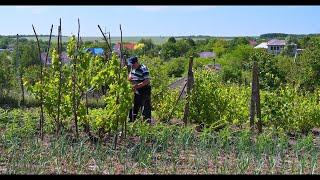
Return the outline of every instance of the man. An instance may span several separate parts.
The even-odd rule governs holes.
[[[150,81],[149,72],[146,66],[142,64],[139,64],[138,59],[137,57],[132,57],[128,59],[128,64],[131,68],[131,69],[129,73],[129,79],[132,83],[133,85],[134,97],[134,105],[132,109],[130,110],[129,114],[130,122],[136,121],[135,120],[140,109],[141,107],[142,109],[142,114],[145,120],[149,123],[151,123],[151,88]]]

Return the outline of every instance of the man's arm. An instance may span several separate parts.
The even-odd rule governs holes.
[[[150,83],[150,79],[145,79],[144,81],[135,85],[134,84],[134,88],[135,90],[143,87],[149,84]]]

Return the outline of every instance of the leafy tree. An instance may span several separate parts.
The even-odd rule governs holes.
[[[11,43],[10,38],[6,37],[0,37],[0,48],[3,49],[7,49],[9,45],[10,41]]]
[[[278,88],[281,84],[281,79],[283,79],[280,72],[276,65],[276,61],[274,57],[265,51],[261,49],[255,49],[251,55],[250,54],[250,58],[251,62],[256,61],[258,61],[260,86],[265,89],[274,89]]]
[[[298,69],[300,70],[296,71],[299,73],[299,79],[302,88],[308,90],[313,91],[316,87],[320,85],[320,81],[319,77],[320,73],[320,60],[319,62],[320,56],[320,39],[318,38],[314,38],[310,39],[308,47],[305,49],[301,56],[297,58],[297,62],[299,66]]]
[[[166,74],[170,77],[174,76],[175,77],[181,77],[183,73],[184,73],[186,68],[185,68],[187,64],[186,62],[189,62],[184,58],[174,58],[176,59],[172,59],[168,62],[167,66],[169,67],[168,70],[168,74]]]
[[[22,67],[27,67],[33,65],[39,65],[41,63],[39,59],[38,51],[36,51],[37,48],[35,43],[30,42],[26,44],[19,45],[19,50],[18,50],[19,55],[20,55],[18,60],[20,60]]]
[[[176,43],[176,39],[174,37],[170,37],[167,42],[170,43]]]
[[[143,39],[139,40],[137,44],[142,46],[139,48],[135,49],[133,53],[140,56],[145,55],[152,57],[156,56],[158,54],[155,49],[156,47],[156,46],[150,38],[146,39],[142,38]]]
[[[298,43],[297,39],[291,36],[287,36],[285,40],[286,40],[286,44],[282,52],[283,55],[292,56],[296,55],[295,54],[295,49],[297,45],[297,41]]]
[[[197,46],[196,45],[195,41],[191,38],[187,38],[186,41],[189,45],[189,46],[193,47]]]
[[[222,69],[222,77],[225,82],[228,81],[241,83],[246,79],[251,78],[249,77],[243,76],[247,73],[242,73],[246,71],[251,71],[251,67],[250,56],[254,50],[251,46],[247,45],[241,45],[229,53],[224,55],[220,60],[220,62],[223,68]]]
[[[165,60],[169,60],[171,58],[180,56],[179,55],[179,54],[177,46],[175,43],[167,42],[169,43],[164,43],[162,46],[160,53],[160,57]]]
[[[237,37],[233,39],[229,42],[230,46],[230,49],[233,49],[240,45],[248,45],[249,43],[249,38],[247,37]]]
[[[177,51],[178,56],[185,56],[187,52],[191,49],[192,49],[192,45],[191,47],[186,39],[182,39],[178,41],[175,44],[177,48],[178,53]]]
[[[14,74],[15,74],[13,61],[11,56],[10,56],[8,52],[4,52],[0,53],[0,98],[2,98],[7,95],[8,95],[9,91],[14,88],[15,82],[15,78]]]
[[[276,64],[280,77],[283,77],[280,79],[282,84],[286,84],[288,83],[295,86],[298,81],[298,75],[297,71],[298,67],[296,63],[294,62],[292,57],[279,55],[275,57]]]

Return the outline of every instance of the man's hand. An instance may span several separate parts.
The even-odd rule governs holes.
[[[133,87],[133,90],[138,90],[136,89],[140,88],[141,85],[138,85],[142,83],[140,83],[139,84],[135,84]]]
[[[129,82],[130,81],[132,81],[132,76],[130,74],[128,77]]]
[[[134,91],[145,86],[150,83],[150,80],[148,79],[144,80],[143,82],[133,85],[133,89]]]

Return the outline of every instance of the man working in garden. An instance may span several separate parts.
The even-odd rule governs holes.
[[[132,57],[128,59],[128,64],[131,68],[128,79],[132,82],[133,86],[134,94],[134,105],[132,109],[130,110],[129,114],[130,122],[134,122],[141,107],[142,109],[142,114],[147,123],[151,123],[151,88],[150,81],[149,72],[146,66],[142,64],[139,64],[138,59],[137,57]]]

